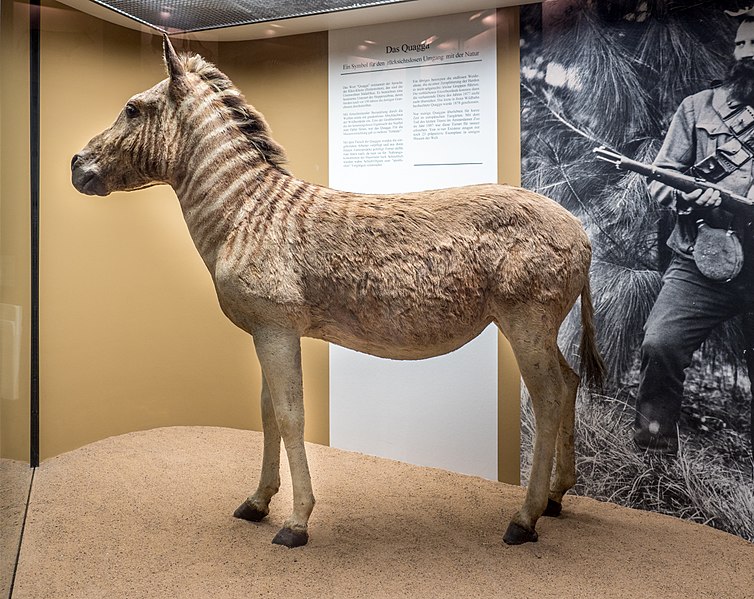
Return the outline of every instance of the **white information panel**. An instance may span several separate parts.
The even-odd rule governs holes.
[[[329,35],[329,141],[330,186],[351,191],[392,192],[427,189],[497,181],[496,72],[496,35],[494,10],[474,13],[332,31]]]
[[[329,186],[344,190],[377,193],[403,192],[497,181],[496,12],[491,10],[329,32]],[[492,325],[481,336],[454,353],[424,361],[404,362],[380,359],[330,345],[330,442],[335,447],[497,479],[497,331]]]

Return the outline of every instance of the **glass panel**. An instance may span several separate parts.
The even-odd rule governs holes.
[[[29,9],[28,4],[3,0],[0,4],[0,398],[0,597],[9,595],[32,472],[29,466],[29,389],[30,273],[29,158]]]

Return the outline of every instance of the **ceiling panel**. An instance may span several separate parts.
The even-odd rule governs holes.
[[[387,4],[394,4],[413,0],[363,0],[356,2],[352,0],[278,0],[274,2],[267,0],[202,0],[196,1],[174,0],[94,0],[95,3],[161,31],[176,33],[192,32],[287,19],[345,10],[351,10]]]
[[[192,0],[60,0],[65,4],[102,19],[124,26],[157,34],[162,32],[201,40],[228,41],[295,34],[427,17],[536,2],[541,0]]]

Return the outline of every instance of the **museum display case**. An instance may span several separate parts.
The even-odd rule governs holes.
[[[598,344],[607,365],[606,388],[579,395],[575,444],[579,478],[573,493],[701,522],[733,572],[749,556],[747,546],[713,535],[707,524],[746,539],[751,537],[751,397],[737,320],[694,355],[673,458],[638,452],[632,440],[644,328],[673,251],[666,246],[674,215],[654,203],[644,177],[610,168],[595,158],[594,147],[651,164],[683,97],[705,88],[732,61],[727,43],[750,8],[711,1],[692,6],[674,2],[410,0],[235,2],[3,1],[0,7],[0,342],[1,596],[13,587],[24,525],[29,519],[28,560],[55,557],[66,572],[76,546],[108,548],[85,564],[93,578],[112,564],[132,524],[156,557],[174,564],[153,531],[190,535],[191,501],[214,502],[197,520],[204,526],[221,510],[230,521],[230,482],[249,491],[261,458],[263,376],[253,339],[225,316],[215,284],[173,188],[162,184],[100,197],[76,191],[75,172],[87,143],[128,111],[128,100],[166,78],[164,34],[178,53],[197,54],[218,67],[264,119],[287,156],[286,169],[299,180],[352,193],[400,193],[485,183],[511,184],[548,196],[576,217],[592,244],[591,280]],[[464,347],[426,361],[375,358],[316,339],[302,338],[305,427],[317,500],[322,500],[321,548],[332,550],[349,533],[330,502],[344,501],[355,531],[384,548],[407,530],[398,546],[407,578],[422,564],[445,562],[421,551],[438,525],[439,545],[459,563],[500,539],[524,497],[515,486],[528,483],[534,457],[535,415],[509,342],[492,325]],[[564,512],[550,500],[540,530],[557,544],[576,529],[593,552],[579,553],[569,588],[609,576],[582,560],[621,555],[621,540],[604,532],[603,522],[611,522],[639,547],[645,526],[656,527],[671,553],[675,542],[686,546],[697,529],[664,531],[661,517],[649,521],[571,496]],[[576,310],[566,319],[557,341],[565,362],[578,366],[582,325]],[[220,520],[206,548],[216,553],[227,539],[254,530],[269,544],[275,530],[237,527]],[[56,525],[56,488],[86,497],[70,510],[77,522]],[[533,572],[543,556],[561,559],[574,548],[541,544],[518,564]],[[391,514],[383,529],[357,496],[368,488]],[[101,545],[97,517],[118,509],[121,526]],[[202,556],[187,576],[200,589],[211,560]],[[674,569],[676,578],[693,569],[686,585],[706,585],[701,567]],[[41,584],[26,568],[19,588],[33,597]],[[648,575],[661,592],[670,575],[663,565]],[[147,487],[157,495],[154,517],[138,497]],[[98,475],[113,486],[88,494],[87,484]],[[291,503],[285,464],[279,506]],[[396,505],[405,499],[412,511],[412,529]],[[447,515],[431,493],[454,498]],[[484,513],[464,521],[464,500]],[[435,579],[464,579],[449,566]],[[470,528],[469,537],[455,543],[461,521]],[[196,473],[211,489],[203,486],[180,478]],[[283,579],[259,575],[270,590]],[[630,556],[633,571],[647,567],[640,557]],[[48,563],[43,574],[66,586]],[[364,555],[377,572],[387,563]],[[505,496],[505,508],[489,507],[498,495]],[[346,565],[347,579],[360,569],[354,561]],[[400,579],[377,582],[395,591]],[[479,591],[461,584],[455,596]],[[421,482],[403,489],[403,475]],[[182,576],[165,566],[179,588]],[[360,290],[375,284],[365,273]],[[77,585],[81,597],[96,591]]]

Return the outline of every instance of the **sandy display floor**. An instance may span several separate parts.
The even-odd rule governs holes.
[[[0,597],[8,597],[12,580],[17,554],[32,473],[28,463],[2,458],[0,462]]]
[[[579,497],[567,497],[561,518],[539,520],[539,543],[508,548],[501,540],[509,519],[523,499],[524,489],[486,480],[308,444],[317,505],[311,520],[309,546],[291,550],[270,543],[290,511],[291,493],[287,466],[282,467],[282,489],[273,501],[270,516],[259,525],[232,518],[233,511],[255,487],[262,453],[262,433],[219,428],[177,427],[135,433],[107,439],[44,462],[36,473],[13,599],[118,598],[396,597],[627,598],[754,598],[754,545],[734,536],[666,516],[632,510]]]

